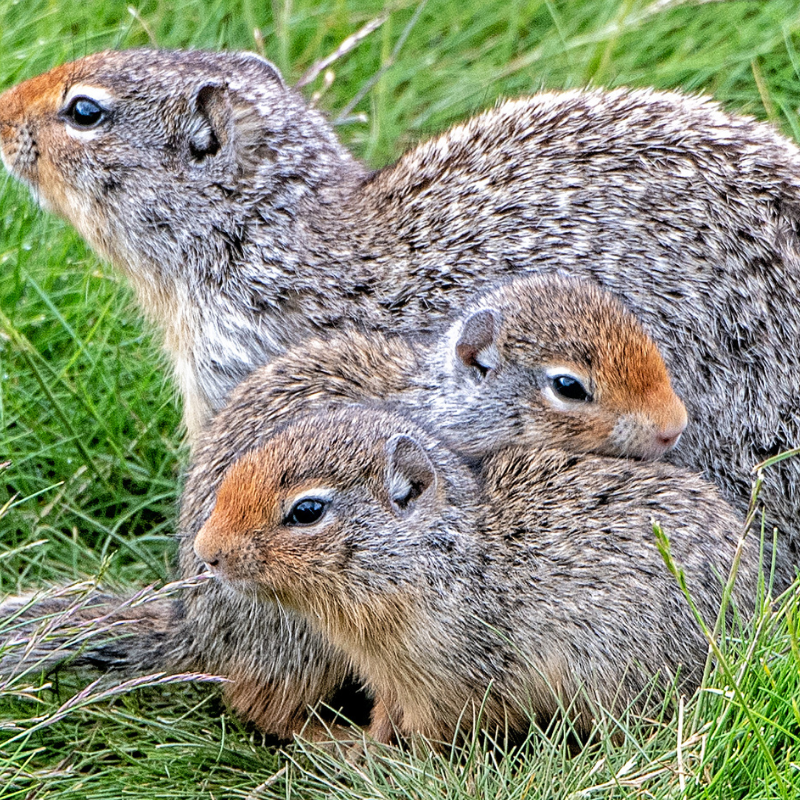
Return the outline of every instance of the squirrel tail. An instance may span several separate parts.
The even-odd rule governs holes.
[[[133,677],[156,672],[172,673],[190,668],[189,647],[183,603],[177,590],[185,586],[186,580],[157,589],[150,587],[128,595],[114,595],[100,590],[92,581],[57,587],[35,595],[13,596],[0,603],[0,684],[7,684],[31,673],[48,672],[64,664],[73,669],[89,668],[103,672],[115,672],[124,677]]]

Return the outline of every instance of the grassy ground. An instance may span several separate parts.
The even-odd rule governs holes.
[[[768,120],[800,140],[800,7],[795,0],[759,0],[700,4],[650,0],[403,0],[301,0],[188,2],[81,0],[0,0],[0,89],[73,57],[107,47],[158,46],[258,49],[277,63],[292,82],[366,22],[386,13],[386,22],[333,67],[332,85],[321,76],[304,89],[338,120],[341,137],[374,166],[385,164],[412,143],[504,95],[586,85],[651,85],[711,93],[730,107]],[[457,758],[383,750],[349,767],[324,752],[300,745],[279,753],[225,714],[214,688],[170,684],[107,695],[97,686],[70,700],[84,684],[72,679],[42,690],[37,675],[0,688],[0,797],[474,797],[521,798],[619,796],[792,797],[800,785],[800,658],[796,602],[790,598],[746,640],[730,648],[730,674],[714,673],[705,691],[646,727],[605,721],[616,734],[570,759],[564,736],[534,737],[524,750],[503,756],[479,743]],[[182,449],[176,409],[153,336],[143,328],[128,289],[65,225],[39,212],[24,190],[6,180],[0,188],[0,594],[98,574],[123,584],[141,585],[167,577]]]

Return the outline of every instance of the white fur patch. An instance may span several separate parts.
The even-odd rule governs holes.
[[[105,88],[86,84],[76,84],[70,88],[64,100],[63,107],[68,106],[75,97],[82,96],[94,101],[106,108],[116,100],[115,96]]]
[[[80,129],[75,128],[68,124],[65,128],[66,133],[71,137],[79,141],[87,142],[96,139],[102,131],[100,128]]]

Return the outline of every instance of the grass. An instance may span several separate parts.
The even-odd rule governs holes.
[[[602,85],[653,86],[711,93],[728,107],[769,121],[800,140],[800,8],[795,0],[747,0],[701,3],[660,0],[317,0],[243,0],[110,2],[102,0],[0,0],[0,89],[98,48],[148,46],[261,49],[292,82],[370,20],[386,14],[386,21],[303,90],[336,119],[341,137],[372,166],[385,164],[415,142],[503,96],[550,88]],[[800,656],[798,599],[790,597],[727,654],[738,692],[720,671],[712,673],[705,689],[650,725],[604,719],[605,730],[618,733],[571,757],[565,734],[536,734],[522,751],[504,754],[482,743],[452,757],[392,750],[370,751],[354,765],[304,744],[276,752],[225,712],[214,687],[166,684],[107,695],[108,686],[88,687],[72,676],[44,685],[36,674],[0,687],[0,798],[203,797],[492,798],[601,797],[793,797],[800,783]],[[128,288],[67,226],[39,211],[24,189],[5,179],[0,188],[0,594],[102,574],[118,584],[141,586],[168,577],[179,475],[184,458],[178,413],[155,339],[141,322]]]

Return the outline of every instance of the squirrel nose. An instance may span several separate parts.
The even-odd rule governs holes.
[[[212,573],[216,575],[220,574],[224,568],[222,553],[218,551],[212,555],[206,554],[201,554],[195,547],[195,552],[198,557]]]
[[[218,578],[225,577],[226,571],[226,560],[223,554],[218,551],[212,556],[202,556],[195,550],[196,553],[208,571]]]
[[[213,535],[208,531],[206,526],[203,526],[197,535],[194,542],[193,548],[196,555],[210,570],[216,574],[224,569],[224,554],[217,544],[213,540]]]
[[[672,435],[662,434],[657,435],[657,443],[666,450],[672,449],[677,443],[681,435],[680,433]]]
[[[666,427],[656,434],[656,441],[659,446],[664,448],[665,451],[671,449],[676,446],[682,434],[686,427],[687,422],[683,419],[680,423]]]

